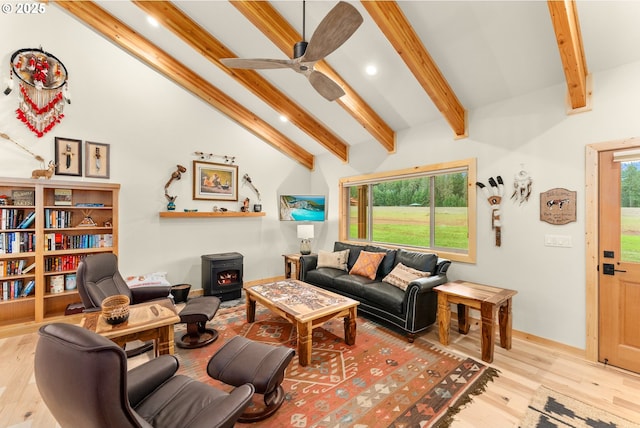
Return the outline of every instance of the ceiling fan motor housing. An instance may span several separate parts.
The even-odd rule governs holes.
[[[298,58],[303,56],[306,51],[308,43],[309,42],[303,41],[299,41],[294,45],[293,52],[293,59]]]

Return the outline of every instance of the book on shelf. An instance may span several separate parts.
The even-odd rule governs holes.
[[[32,224],[35,219],[35,211],[31,211],[30,213],[26,215],[22,221],[18,224],[17,228],[19,229],[23,229],[27,228]]]
[[[78,207],[103,207],[106,206],[102,203],[76,203],[75,206]]]
[[[35,280],[30,280],[24,288],[21,293],[21,297],[26,297],[30,294],[31,294],[34,289],[35,285]]]
[[[35,205],[35,190],[12,190],[13,205],[20,206],[30,206]]]
[[[72,290],[76,289],[76,275],[75,273],[73,274],[69,274],[65,275],[65,290]]]
[[[72,206],[72,189],[54,189],[54,205],[61,206]]]
[[[54,275],[50,277],[50,292],[54,294],[56,293],[60,293],[64,291],[64,275]]]
[[[36,264],[34,261],[33,263],[26,267],[22,270],[22,274],[25,274],[29,272],[35,268]]]
[[[22,286],[23,282],[22,280],[8,280],[2,282],[2,300],[8,300],[15,299],[21,296],[23,288]]]

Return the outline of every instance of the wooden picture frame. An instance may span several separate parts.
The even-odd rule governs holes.
[[[198,161],[193,161],[193,200],[213,200],[234,201],[238,201],[238,166]]]
[[[55,137],[55,175],[82,176],[82,141],[80,140],[59,137]]]
[[[87,177],[100,178],[104,178],[108,179],[110,176],[110,145],[102,143],[88,142],[87,140],[85,150],[86,157],[85,176]]]

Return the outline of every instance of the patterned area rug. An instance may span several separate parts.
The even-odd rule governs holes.
[[[569,427],[582,428],[629,428],[640,427],[640,425],[614,415],[608,412],[554,391],[542,385],[536,392],[520,425],[521,428],[535,428]]]
[[[286,393],[285,402],[274,416],[251,426],[286,427],[443,427],[448,425],[459,407],[470,401],[472,395],[482,393],[487,382],[497,376],[497,371],[473,360],[445,352],[421,339],[411,344],[403,337],[362,318],[358,318],[356,344],[350,347],[344,343],[342,319],[329,321],[313,331],[312,362],[308,367],[299,366],[296,356],[287,369],[283,386]],[[231,388],[208,377],[206,373],[206,366],[211,355],[229,339],[238,334],[260,342],[296,347],[296,332],[291,324],[258,305],[255,324],[247,324],[244,306],[220,309],[211,323],[219,332],[219,339],[207,347],[189,350],[177,348],[176,354],[181,364],[180,372],[189,376],[227,390]],[[253,405],[256,409],[262,404],[262,397],[257,395]],[[181,325],[176,325],[176,335],[180,334]]]

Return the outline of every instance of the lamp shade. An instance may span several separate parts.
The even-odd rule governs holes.
[[[297,237],[300,239],[312,239],[314,236],[314,225],[298,225],[297,228]]]

